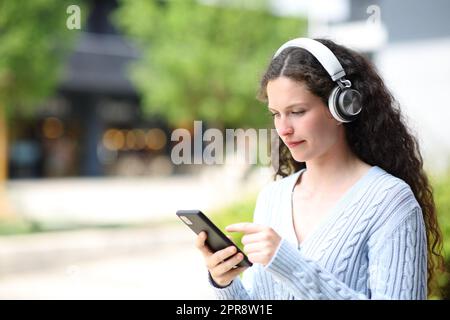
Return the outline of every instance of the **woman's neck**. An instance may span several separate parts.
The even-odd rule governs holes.
[[[302,176],[302,183],[312,192],[326,192],[331,188],[335,188],[338,186],[350,184],[363,175],[371,167],[361,160],[346,147],[340,146],[339,147],[330,149],[328,153],[322,156],[306,162],[306,171]]]

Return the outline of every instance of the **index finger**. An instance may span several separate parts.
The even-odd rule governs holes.
[[[242,232],[246,234],[258,232],[262,230],[263,226],[253,223],[248,222],[244,222],[242,223],[238,223],[230,225],[226,227],[226,231],[231,232]]]

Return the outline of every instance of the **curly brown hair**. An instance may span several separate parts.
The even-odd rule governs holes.
[[[434,282],[437,269],[442,270],[443,263],[442,248],[442,235],[438,224],[433,196],[433,191],[423,167],[423,161],[417,140],[409,130],[401,113],[399,105],[386,87],[373,64],[361,54],[325,39],[315,39],[329,48],[336,56],[346,72],[346,79],[350,80],[353,87],[361,93],[363,109],[355,121],[343,124],[347,141],[353,153],[363,161],[372,166],[378,166],[387,172],[405,181],[411,188],[422,210],[426,228],[428,259],[427,269],[428,273],[428,290],[429,294],[436,289]],[[304,49],[296,47],[288,47],[271,61],[261,81],[258,99],[267,103],[267,86],[268,82],[282,76],[304,83],[311,92],[322,99],[325,105],[328,106],[328,98],[332,90],[336,85],[324,68],[313,55]],[[307,166],[304,162],[298,162],[293,159],[289,150],[280,139],[279,144],[279,166],[274,178],[287,176]]]

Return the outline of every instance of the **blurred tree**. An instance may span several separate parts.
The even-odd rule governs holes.
[[[216,127],[258,127],[267,125],[269,116],[255,98],[263,72],[276,48],[286,40],[305,34],[306,23],[305,19],[277,17],[269,12],[266,1],[214,1],[215,5],[206,5],[207,1],[187,0],[121,0],[115,19],[125,32],[137,40],[142,49],[142,59],[132,68],[132,74],[138,88],[143,95],[146,111],[163,114],[173,126],[192,126],[193,120],[203,120]]]
[[[8,211],[5,193],[5,181],[7,177],[8,150],[7,145],[7,135],[8,115],[12,113],[12,108],[19,109],[23,113],[30,112],[33,106],[49,95],[55,87],[61,59],[68,48],[69,40],[76,31],[67,30],[66,21],[70,16],[67,12],[67,7],[75,1],[63,0],[10,1],[0,0],[0,216]]]

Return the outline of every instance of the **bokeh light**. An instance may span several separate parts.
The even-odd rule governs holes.
[[[104,133],[103,138],[103,143],[105,147],[109,150],[114,151],[121,149],[125,146],[125,137],[124,133],[120,130],[116,129],[109,129]]]
[[[55,139],[59,138],[63,135],[64,131],[64,126],[62,122],[62,121],[57,118],[53,117],[49,117],[44,120],[42,128],[43,134],[45,138],[50,139]]]
[[[158,128],[153,128],[148,131],[146,136],[147,146],[149,149],[154,150],[159,150],[163,148],[166,144],[167,143],[167,139],[166,135],[163,130],[162,130]]]

